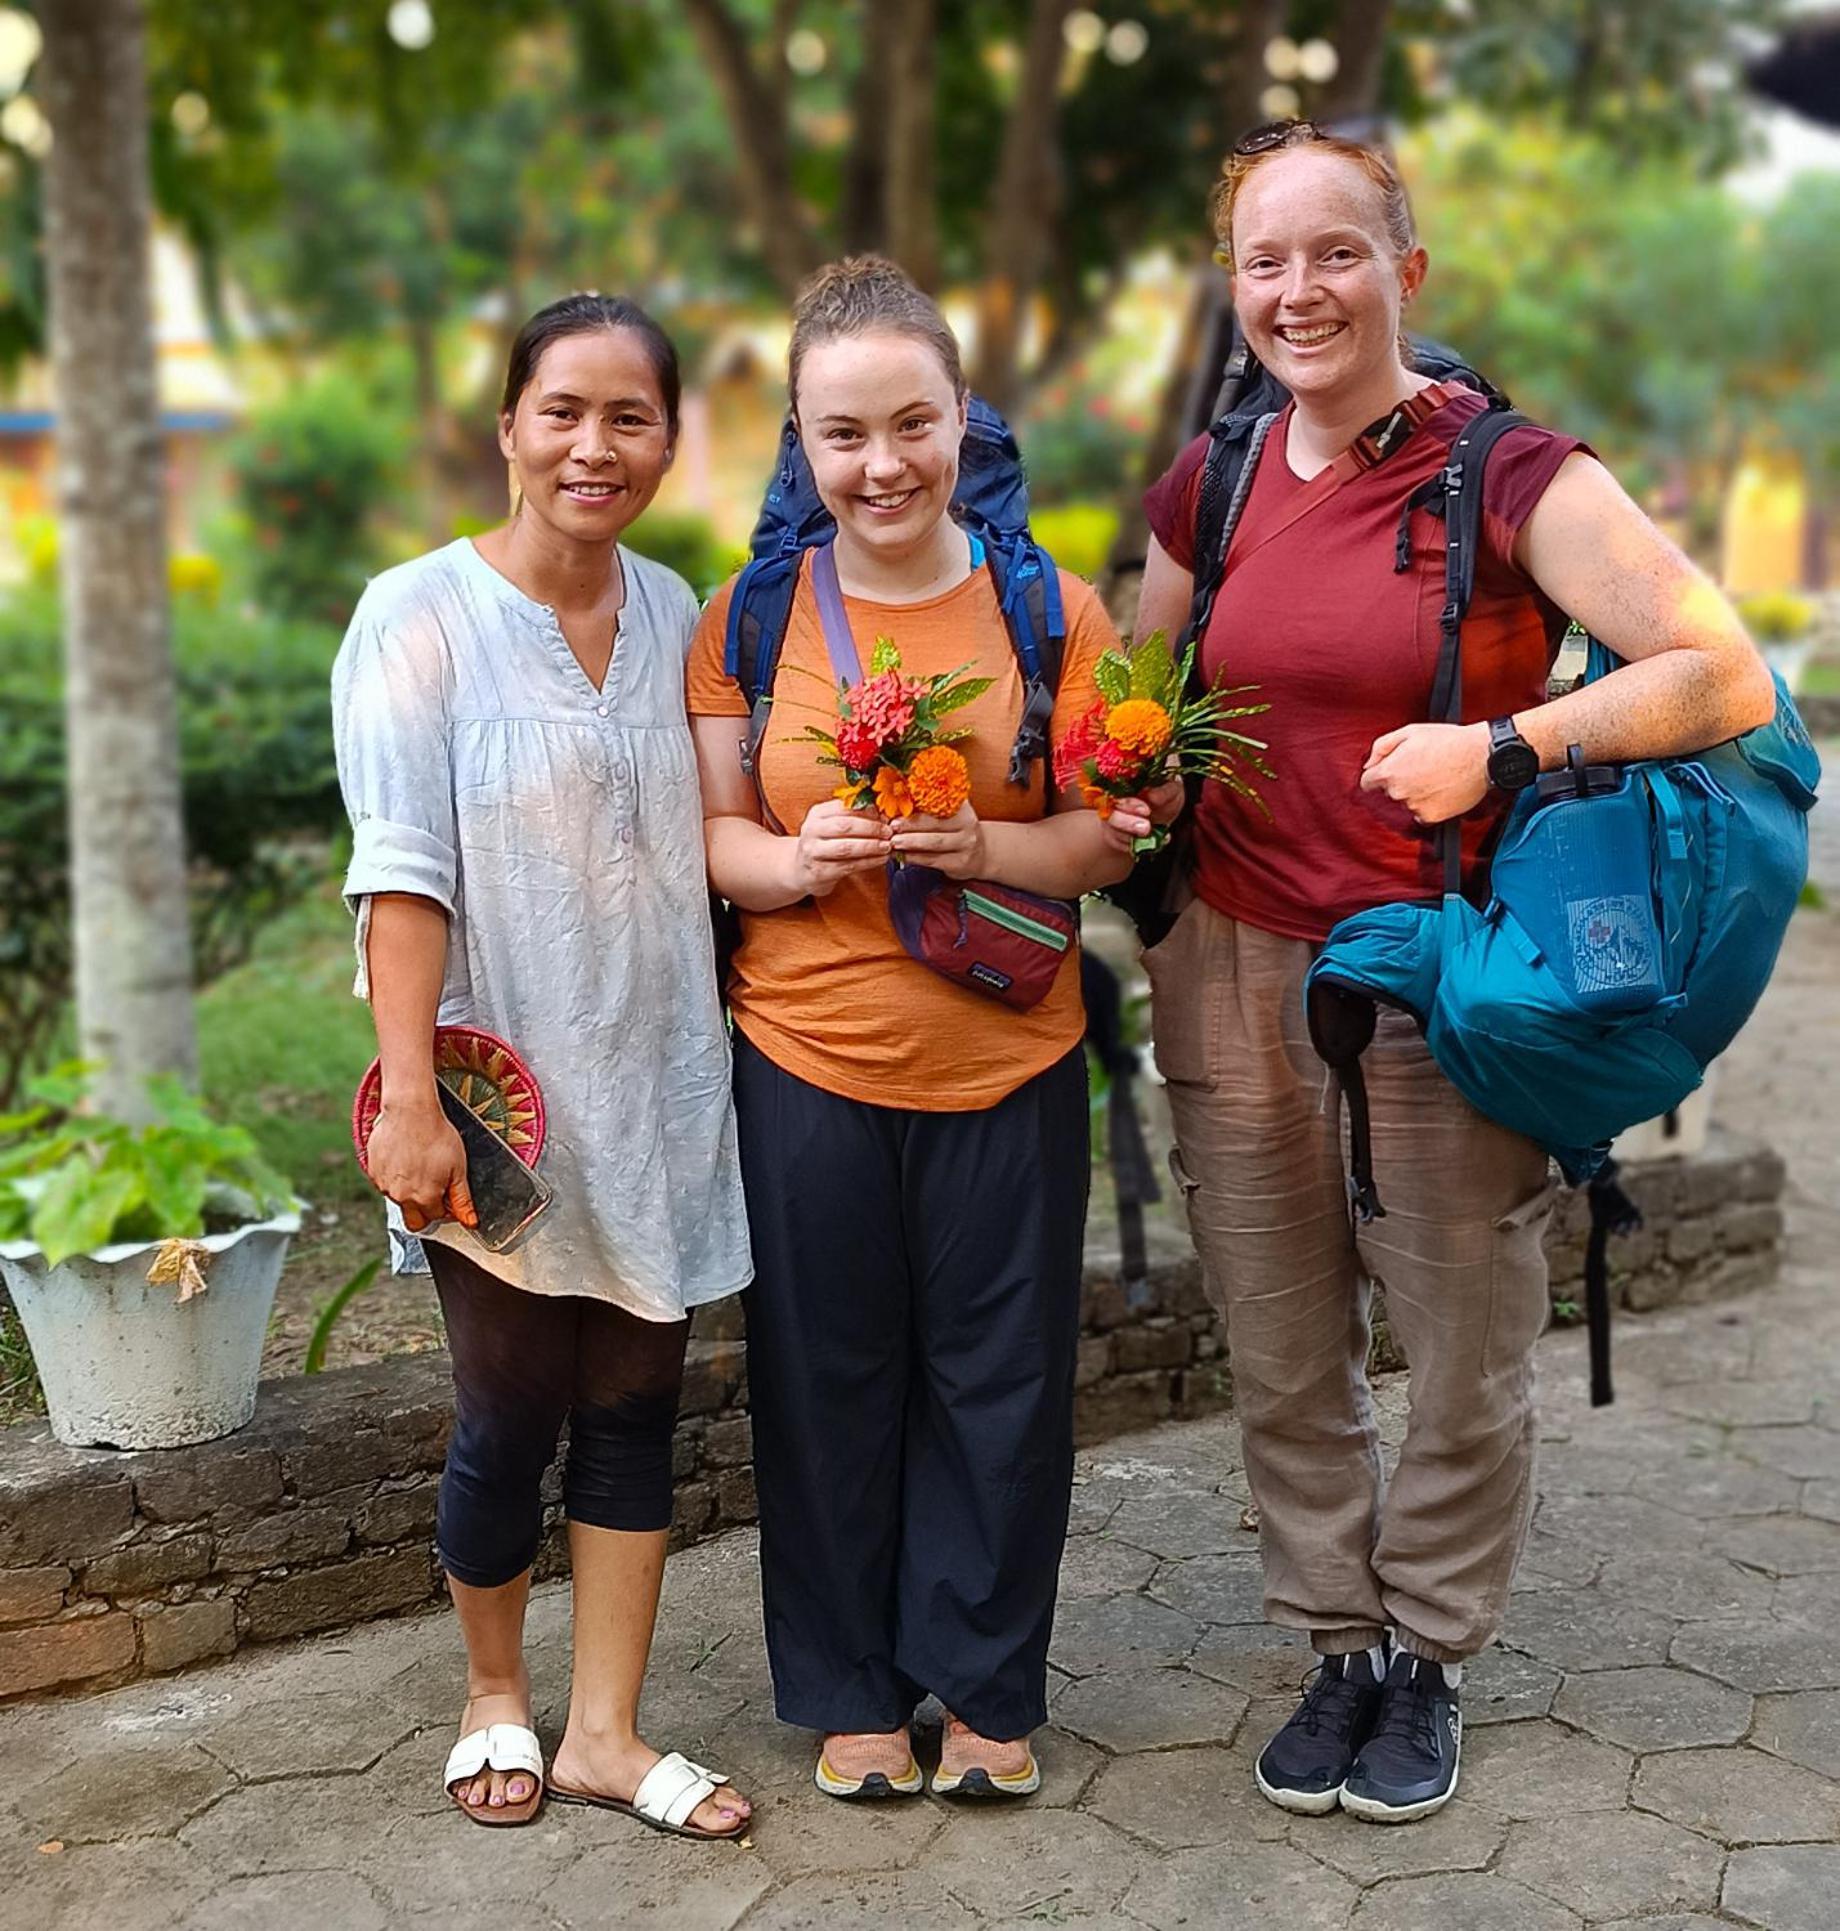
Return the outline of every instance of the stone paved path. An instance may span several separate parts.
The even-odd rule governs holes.
[[[925,1799],[865,1813],[822,1799],[809,1785],[812,1744],[770,1717],[750,1535],[732,1536],[673,1560],[646,1721],[653,1739],[731,1768],[760,1803],[747,1848],[683,1846],[605,1814],[557,1807],[525,1831],[487,1833],[452,1814],[436,1785],[462,1683],[452,1619],[435,1615],[244,1656],[216,1669],[93,1698],[0,1711],[0,1925],[7,1931],[366,1931],[385,1926],[786,1931],[786,1927],[1115,1925],[1206,1931],[1702,1931],[1721,1925],[1824,1931],[1840,1925],[1840,1228],[1840,910],[1799,917],[1769,1002],[1727,1065],[1720,1114],[1775,1138],[1791,1165],[1791,1259],[1778,1286],[1744,1302],[1675,1311],[1621,1328],[1618,1406],[1594,1416],[1585,1404],[1582,1335],[1555,1334],[1542,1347],[1547,1403],[1540,1504],[1503,1645],[1471,1666],[1462,1793],[1438,1818],[1402,1830],[1288,1817],[1257,1798],[1249,1766],[1309,1662],[1299,1645],[1260,1625],[1257,1561],[1232,1421],[1166,1426],[1082,1456],[1056,1636],[1053,1726],[1039,1741],[1047,1785],[1034,1804],[992,1816]],[[541,1727],[558,1734],[565,1688],[565,1598],[552,1588],[532,1606]],[[1828,808],[1816,870],[1840,909],[1840,839]],[[1383,1394],[1389,1438],[1398,1438],[1402,1390]]]

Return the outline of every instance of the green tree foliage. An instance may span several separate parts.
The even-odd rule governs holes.
[[[1431,267],[1421,316],[1425,327],[1456,344],[1533,415],[1588,438],[1632,488],[1685,488],[1708,519],[1749,438],[1800,451],[1818,474],[1834,475],[1840,424],[1831,318],[1840,308],[1840,180],[1806,177],[1768,210],[1751,209],[1715,182],[1687,177],[1658,159],[1640,163],[1604,139],[1569,136],[1547,120],[1504,125],[1468,116],[1428,132],[1408,150]]]
[[[342,624],[349,616],[374,561],[372,534],[375,514],[389,490],[394,453],[393,429],[354,381],[333,376],[296,391],[251,421],[232,449],[231,462],[253,539],[252,573],[260,607],[278,617]]]
[[[260,622],[192,607],[177,611],[175,652],[178,681],[183,798],[196,978],[204,984],[244,959],[260,927],[324,879],[326,845],[343,823],[326,717],[326,682],[338,636],[319,627]],[[68,1007],[72,970],[65,773],[65,729],[55,600],[26,594],[0,607],[0,795],[0,1108],[8,1104],[24,1072],[46,1060]]]

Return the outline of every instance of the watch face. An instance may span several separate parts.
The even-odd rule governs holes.
[[[1488,762],[1490,780],[1497,787],[1507,790],[1519,790],[1532,783],[1539,773],[1539,758],[1533,748],[1523,739],[1515,738],[1495,746],[1491,751]]]

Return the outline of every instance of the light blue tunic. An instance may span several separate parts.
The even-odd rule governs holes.
[[[439,1023],[478,1025],[510,1041],[531,1069],[547,1105],[547,1136],[538,1169],[556,1190],[554,1203],[516,1253],[493,1256],[451,1221],[426,1232],[530,1292],[593,1296],[657,1321],[741,1289],[751,1270],[707,901],[697,767],[684,702],[684,652],[699,611],[690,588],[670,570],[621,548],[627,597],[605,686],[597,691],[573,655],[552,610],[523,595],[465,539],[378,576],[362,596],[333,669],[334,730],[340,780],[355,839],[344,893],[358,915],[358,996],[368,997],[364,961],[370,894],[410,892],[436,901],[451,917]]]

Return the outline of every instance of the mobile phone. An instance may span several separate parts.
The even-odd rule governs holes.
[[[553,1199],[553,1189],[506,1145],[443,1081],[436,1082],[442,1108],[461,1138],[465,1154],[467,1183],[478,1217],[474,1235],[490,1251],[503,1254],[518,1245]]]

